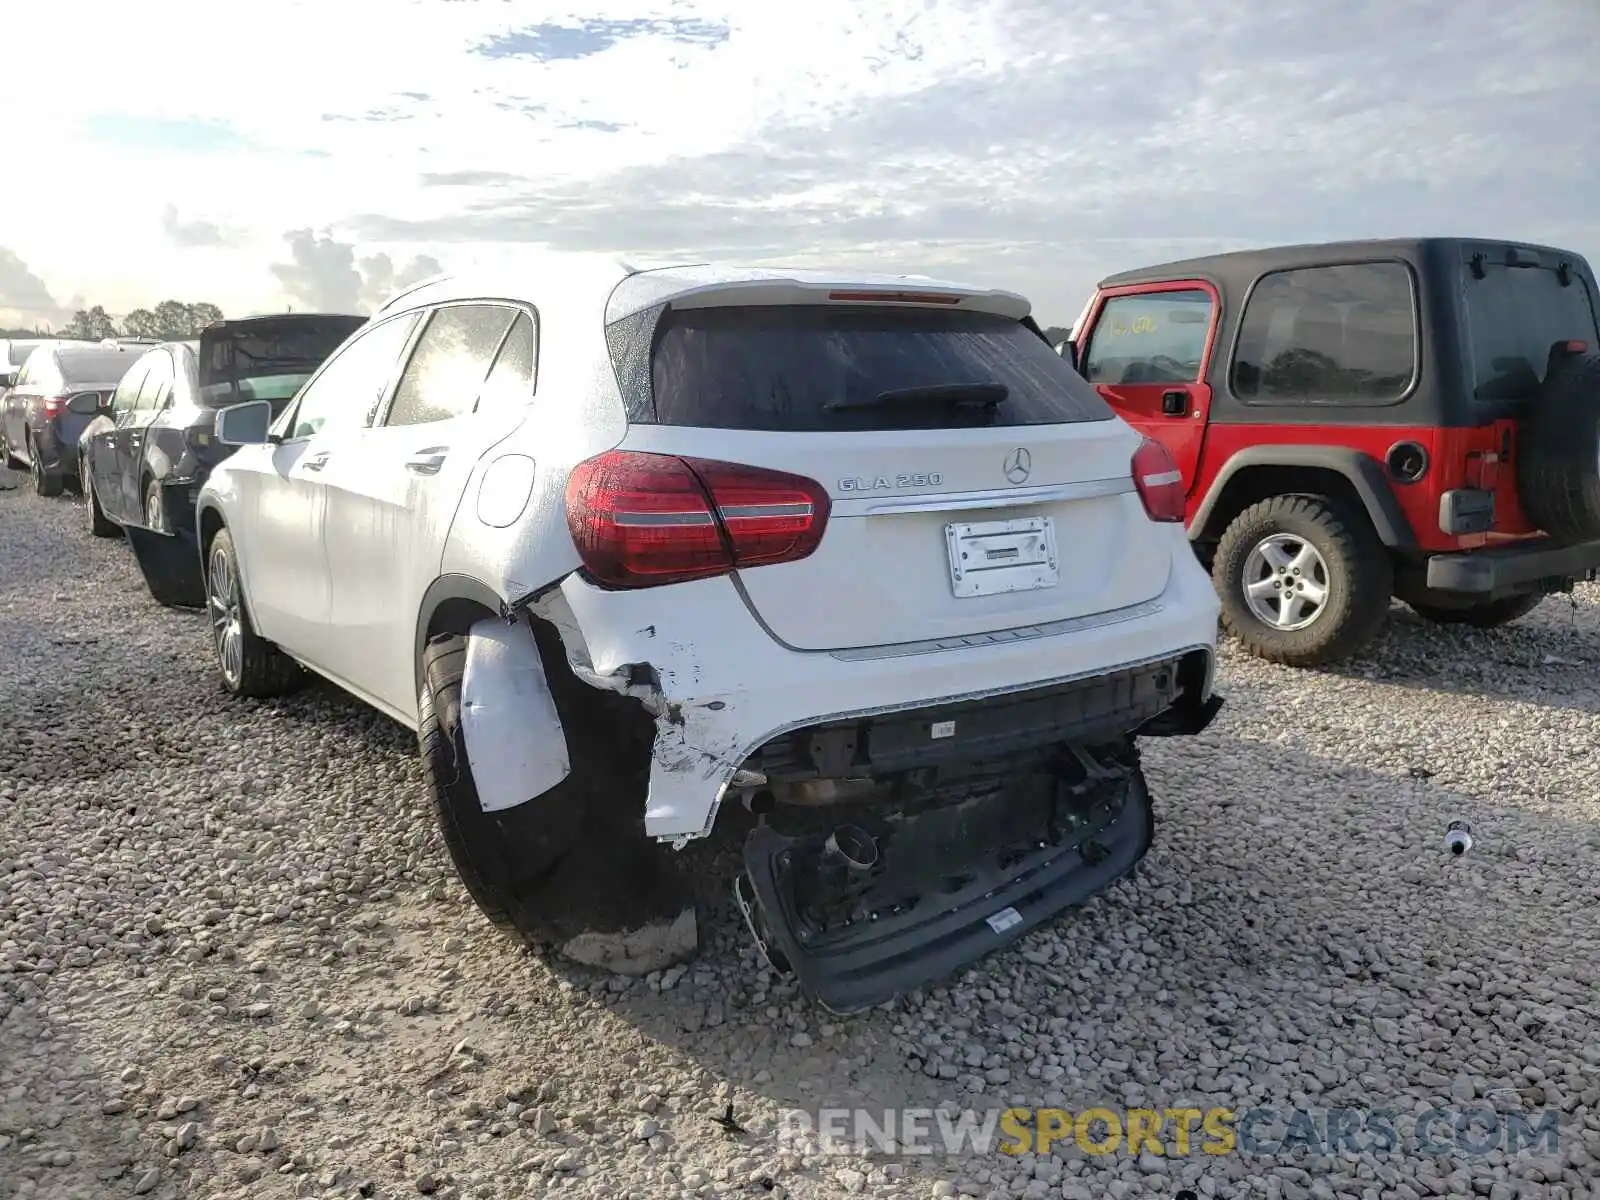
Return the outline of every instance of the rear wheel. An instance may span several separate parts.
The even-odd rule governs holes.
[[[1254,656],[1291,666],[1310,667],[1337,662],[1365,646],[1382,626],[1393,590],[1393,568],[1386,550],[1364,515],[1326,497],[1286,495],[1263,500],[1240,513],[1223,533],[1214,557],[1213,578],[1220,596],[1224,624]]]
[[[144,487],[143,498],[144,521],[147,527],[158,532],[167,532],[164,497],[160,486],[154,479],[147,479]]]
[[[121,533],[120,527],[106,517],[94,489],[92,473],[86,460],[80,460],[80,477],[92,535],[99,537],[115,537]]]
[[[568,957],[623,973],[643,974],[692,955],[696,947],[694,912],[687,887],[664,850],[645,839],[638,821],[644,800],[643,787],[630,787],[614,764],[632,757],[614,729],[597,728],[598,740],[586,734],[586,714],[574,711],[551,680],[572,756],[573,772],[555,788],[515,808],[486,813],[476,791],[461,722],[461,692],[468,640],[465,634],[435,635],[423,653],[424,682],[419,697],[419,744],[441,833],[461,880],[482,912],[499,928],[533,945],[554,945]],[[623,819],[610,819],[609,808]]]
[[[235,695],[246,697],[268,697],[286,692],[302,680],[299,665],[255,632],[243,601],[236,554],[228,529],[221,529],[212,540],[207,550],[205,576],[207,606],[224,686]]]
[[[1543,594],[1518,595],[1491,601],[1468,601],[1452,597],[1447,593],[1428,593],[1426,597],[1407,598],[1406,603],[1419,615],[1432,622],[1448,625],[1463,625],[1483,629],[1495,628],[1519,619],[1529,613],[1544,600]]]
[[[30,470],[34,491],[39,495],[45,497],[56,497],[63,493],[63,483],[59,473],[49,472],[45,467],[40,456],[37,446],[33,445],[30,438],[27,443]]]

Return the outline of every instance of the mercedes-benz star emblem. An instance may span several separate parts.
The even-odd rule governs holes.
[[[1019,485],[1027,480],[1031,472],[1031,454],[1025,447],[1018,447],[1006,456],[1004,467],[1004,474],[1008,481],[1014,485]]]

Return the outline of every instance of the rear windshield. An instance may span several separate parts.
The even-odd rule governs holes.
[[[96,384],[115,385],[140,356],[138,350],[88,350],[58,351],[56,357],[64,383],[69,387]]]
[[[853,431],[1054,424],[1111,419],[1112,409],[1039,335],[1017,320],[984,313],[791,305],[651,310],[619,323],[609,332],[613,355],[634,422],[758,431]]]
[[[1554,344],[1571,340],[1587,341],[1592,349],[1600,345],[1594,303],[1583,274],[1574,268],[1567,273],[1565,284],[1556,267],[1508,266],[1503,263],[1483,262],[1481,280],[1470,270],[1464,271],[1465,301],[1476,398],[1484,400],[1531,400],[1546,375]]]
[[[298,389],[351,333],[365,323],[365,318],[326,318],[313,323],[246,330],[207,337],[199,363],[200,403],[207,405],[224,405],[252,399],[283,400],[293,396]]]

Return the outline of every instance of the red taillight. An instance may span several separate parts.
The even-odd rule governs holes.
[[[67,411],[68,396],[55,396],[43,398],[43,412],[46,417],[56,417]]]
[[[732,570],[803,559],[819,545],[831,507],[826,491],[813,480],[781,472],[717,461],[614,449],[579,464],[571,473],[565,490],[569,531],[585,567],[598,582],[613,587],[646,587],[722,575]]]
[[[1171,454],[1162,443],[1146,438],[1132,458],[1132,473],[1136,488],[1151,520],[1159,522],[1180,522],[1184,520],[1186,495],[1181,472]]]
[[[1565,343],[1565,349],[1567,353],[1580,355],[1587,354],[1588,350],[1588,342],[1581,340],[1570,340]]]

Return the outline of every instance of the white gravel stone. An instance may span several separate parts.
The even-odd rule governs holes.
[[[594,956],[603,972],[523,952],[480,919],[450,867],[430,813],[411,734],[324,685],[269,703],[231,701],[217,688],[203,615],[157,608],[122,542],[89,538],[81,500],[42,501],[22,489],[0,492],[0,1176],[39,1196],[452,1196],[785,1195],[1138,1197],[1188,1188],[1203,1196],[1479,1196],[1578,1200],[1593,1194],[1600,1141],[1600,680],[1600,588],[1587,586],[1492,634],[1428,627],[1400,607],[1372,651],[1338,671],[1291,672],[1225,651],[1218,684],[1229,704],[1206,735],[1144,746],[1158,816],[1157,845],[1139,875],[956,977],[854,1019],[824,1018],[759,961],[725,895],[732,845],[693,847],[710,902],[696,962],[655,973],[650,946]],[[1120,1104],[1156,1107],[1363,1105],[1419,1114],[1434,1104],[1565,1109],[1560,1153],[1468,1159],[1363,1155],[1096,1157],[1062,1144],[1053,1157],[824,1155],[777,1144],[780,1108]],[[1463,859],[1448,859],[1441,838],[1451,819],[1469,820],[1476,845]],[[742,1136],[714,1124],[731,1101]]]

